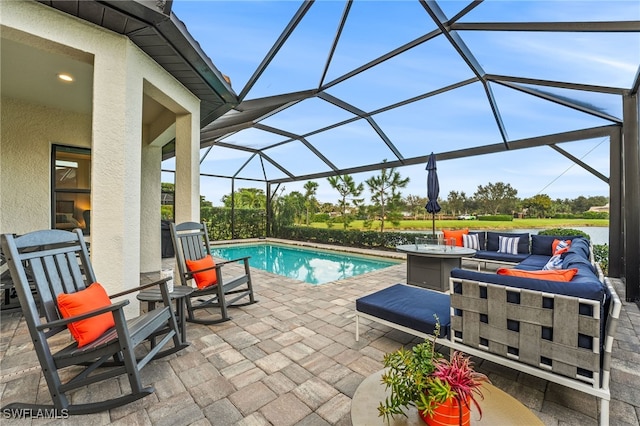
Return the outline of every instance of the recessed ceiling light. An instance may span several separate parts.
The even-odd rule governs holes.
[[[74,80],[74,79],[71,75],[64,73],[60,73],[62,74],[58,74],[58,78],[63,81],[68,82],[73,82]]]

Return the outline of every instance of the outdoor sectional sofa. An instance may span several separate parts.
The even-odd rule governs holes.
[[[531,236],[527,233],[514,233],[485,231],[473,232],[473,231],[468,234],[478,236],[479,244],[479,248],[473,257],[464,258],[465,261],[475,262],[478,266],[479,271],[482,264],[496,264],[500,265],[509,264],[516,264],[526,259],[531,253]],[[500,236],[505,237],[519,237],[517,250],[516,254],[498,252]]]
[[[510,259],[508,267],[529,271],[541,269],[551,257],[551,246],[554,239],[572,239],[571,249],[562,255],[562,269],[577,268],[577,273],[570,282],[562,282],[474,271],[457,268],[451,271],[448,294],[403,284],[397,284],[356,300],[356,340],[359,340],[359,318],[363,317],[424,338],[429,337],[433,332],[436,314],[441,327],[441,336],[437,342],[454,349],[593,395],[600,400],[600,425],[609,424],[609,383],[611,351],[621,304],[616,292],[593,259],[592,250],[587,239],[576,237],[559,237],[532,235],[528,249],[517,265]]]

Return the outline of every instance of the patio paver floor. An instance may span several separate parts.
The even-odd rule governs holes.
[[[323,285],[315,286],[252,269],[254,288],[259,304],[231,309],[232,321],[210,326],[187,323],[187,337],[192,345],[179,353],[151,363],[142,370],[143,383],[155,386],[154,394],[126,406],[96,415],[70,417],[63,424],[212,425],[350,425],[350,401],[357,387],[364,378],[382,368],[382,354],[420,340],[379,324],[361,321],[361,341],[355,342],[354,306],[356,298],[406,279],[406,267],[404,263],[361,276]],[[489,375],[492,383],[524,403],[547,425],[597,425],[597,404],[595,398],[508,368],[478,359],[477,368]],[[6,312],[0,317],[0,390],[2,405],[12,401],[35,401],[46,403],[50,401],[21,313]],[[611,425],[639,425],[640,413],[640,310],[635,303],[624,303],[613,352],[611,418]],[[83,399],[94,393],[117,394],[129,385],[122,378],[74,393],[74,398]],[[37,425],[61,421],[40,419],[23,420],[3,418],[2,424]],[[618,280],[613,281],[623,301],[623,284]],[[372,401],[372,410],[376,409],[379,401]]]

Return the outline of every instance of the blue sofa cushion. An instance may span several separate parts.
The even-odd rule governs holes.
[[[518,264],[517,268],[525,270],[542,270],[549,260],[551,256],[545,255],[533,254],[528,256],[528,257]]]
[[[438,317],[440,323],[441,337],[449,336],[450,320],[450,295],[426,289],[402,284],[397,284],[360,298],[356,300],[356,310],[427,334],[433,334],[436,322],[434,314]]]
[[[531,235],[531,254],[552,256],[552,244],[554,240],[572,240],[572,244],[574,239],[585,239],[580,236],[560,236],[538,235]]]
[[[474,257],[489,260],[501,261],[517,263],[525,260],[530,255],[527,253],[517,254],[499,253],[496,251],[477,251]]]
[[[499,248],[499,236],[508,237],[519,237],[518,248],[518,253],[523,254],[529,254],[530,237],[529,233],[515,233],[487,232],[487,245],[486,250],[489,251],[497,252]]]
[[[590,261],[583,257],[575,253],[567,253],[564,257],[562,267],[564,269],[574,268],[578,268],[579,271],[583,270],[595,276],[596,270]]]
[[[522,277],[518,277],[479,272],[457,268],[452,269],[451,273],[451,277],[496,284],[551,293],[583,298],[598,301],[604,303],[606,291],[604,284],[600,282],[594,274],[578,267],[578,272],[570,282],[561,282],[535,279]]]
[[[573,253],[583,258],[583,259],[590,260],[590,245],[589,241],[583,238],[582,238],[572,240],[571,248],[566,252],[565,257]]]

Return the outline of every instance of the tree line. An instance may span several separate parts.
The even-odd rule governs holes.
[[[403,197],[401,190],[409,184],[409,178],[403,178],[395,168],[382,168],[379,173],[359,183],[349,174],[327,177],[327,182],[338,194],[338,203],[321,203],[316,196],[320,183],[311,180],[304,184],[304,192],[294,191],[285,194],[283,188],[273,196],[274,226],[287,226],[295,223],[308,225],[312,222],[325,221],[331,226],[342,226],[346,229],[353,220],[363,220],[365,228],[371,228],[374,221],[379,221],[380,231],[384,231],[385,222],[390,222],[397,226],[401,219],[429,219],[425,207],[428,197],[412,194]],[[603,196],[580,196],[574,199],[553,199],[544,193],[522,199],[518,197],[518,191],[509,184],[502,182],[480,184],[470,197],[463,191],[450,191],[446,198],[438,197],[442,209],[440,215],[446,217],[456,217],[460,215],[493,215],[504,214],[535,218],[566,217],[573,215],[582,215],[594,206],[603,206],[608,203],[608,198]],[[233,205],[239,209],[266,209],[267,200],[264,190],[256,188],[240,188],[233,194],[224,195],[221,200],[225,207],[229,208]],[[213,207],[212,203],[201,197],[201,214],[204,219]],[[163,193],[173,193],[173,184],[162,183]],[[163,205],[163,218],[170,216],[169,206]],[[370,204],[365,203],[365,186],[369,193]]]
[[[304,224],[308,225],[312,222],[325,221],[331,226],[342,226],[346,229],[353,220],[364,220],[364,226],[371,228],[373,221],[379,221],[380,231],[384,231],[385,222],[391,222],[397,226],[401,219],[427,219],[431,216],[424,210],[428,197],[417,195],[402,196],[401,189],[406,187],[410,178],[403,178],[395,168],[381,169],[379,174],[359,183],[350,175],[338,175],[327,178],[327,182],[338,194],[338,203],[322,203],[316,198],[319,182],[309,181],[304,184],[304,192],[294,191],[285,194],[283,189],[274,196],[273,210],[276,222]],[[502,182],[490,183],[479,185],[474,193],[469,196],[463,191],[450,191],[446,198],[438,198],[442,209],[439,215],[447,217],[456,217],[463,214],[477,215],[491,215],[504,214],[535,218],[582,215],[593,206],[603,206],[608,203],[608,198],[603,196],[580,196],[574,199],[553,199],[544,193],[522,199],[518,197],[518,191],[509,184]],[[236,191],[233,198],[236,208],[266,208],[266,196],[263,190],[255,188],[243,188]],[[225,207],[231,207],[231,193],[222,197]],[[365,203],[365,188],[369,191],[370,203]]]

